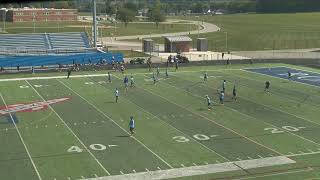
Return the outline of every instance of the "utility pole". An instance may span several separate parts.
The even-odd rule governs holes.
[[[96,49],[97,47],[97,31],[96,27],[97,29],[96,14],[96,0],[92,0],[93,6],[93,45]]]
[[[226,40],[225,38],[226,51],[228,51],[228,32],[225,32],[226,36],[225,35]]]

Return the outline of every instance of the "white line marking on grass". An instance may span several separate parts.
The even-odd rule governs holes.
[[[261,159],[247,160],[241,161],[229,162],[218,164],[213,164],[198,166],[185,167],[165,170],[161,170],[146,172],[142,172],[134,174],[116,175],[114,176],[100,177],[99,180],[125,180],[129,179],[136,180],[147,180],[170,179],[184,177],[200,175],[218,173],[237,171],[244,169],[247,170],[257,168],[270,167],[279,165],[292,164],[296,162],[286,157],[282,156],[272,157]]]
[[[124,173],[121,171],[120,172],[123,176]]]
[[[304,154],[306,152],[300,151],[298,151],[299,153]]]
[[[254,176],[250,177],[246,177],[238,179],[239,180],[254,179],[266,177],[281,175],[286,175],[291,174],[304,172],[308,172],[313,170],[312,168],[308,168],[308,169],[299,170],[283,172],[269,174],[267,175]]]
[[[52,106],[48,104],[48,106],[57,116],[65,126],[74,136],[78,141],[86,150],[93,158],[104,171],[109,175],[110,175],[110,174],[98,160],[94,155],[86,146],[80,139],[73,131],[68,125],[61,117],[52,107]],[[44,102],[46,101],[40,93],[27,81],[26,81],[29,86],[33,89]]]
[[[145,168],[146,172],[149,172],[149,169]]]
[[[159,167],[156,168],[159,170],[161,170],[161,168]]]
[[[307,149],[308,151],[313,153],[314,151],[310,149]]]
[[[97,178],[100,177],[96,174],[93,175]]]
[[[19,130],[10,111],[8,111],[9,113],[10,118],[15,127],[16,130],[24,147],[30,160],[35,171],[37,175],[39,180],[43,180],[42,179],[35,164],[29,151]],[[2,95],[2,93],[0,93],[1,98],[6,108],[7,110],[8,108],[7,104],[6,102]]]
[[[287,157],[294,157],[298,156],[313,155],[320,154],[320,151],[317,152],[303,153],[296,154],[292,153],[289,152],[289,155],[284,155]]]
[[[264,158],[260,155],[258,155],[259,158]]]
[[[202,115],[203,114],[196,113],[198,112],[193,112],[187,108],[172,101],[168,99],[167,98],[153,92],[147,89],[143,89],[151,93],[164,99],[169,102],[178,106],[186,110],[203,118],[206,119],[211,122],[231,132],[232,132],[245,139],[269,150],[278,154],[279,155],[283,155],[283,154],[262,144],[251,139],[231,129],[222,125],[223,124],[218,123],[210,118],[207,117]],[[176,89],[181,89],[179,88],[178,88]],[[186,91],[184,90],[183,90],[181,91]]]
[[[110,117],[107,115],[101,110],[100,109],[90,102],[85,98],[75,91],[70,87],[61,81],[59,79],[58,81],[70,90],[81,98],[103,115],[111,121],[121,129],[129,135],[131,135],[130,133],[117,123]],[[172,166],[162,158],[154,152],[143,143],[135,137],[133,135],[132,138],[142,145],[144,147],[150,152],[163,162],[169,167],[172,168],[174,167]]]
[[[19,81],[38,80],[42,80],[57,79],[66,79],[66,76],[51,76],[49,77],[36,77],[18,78],[0,79],[0,82]],[[75,75],[69,77],[71,78],[75,78],[92,77],[105,77],[109,74],[88,74],[84,75]],[[177,72],[172,72],[172,74],[178,74],[187,73],[200,72],[198,71],[179,71]],[[153,73],[135,73],[132,75],[140,75],[138,74],[145,75],[150,75]],[[243,69],[225,69],[226,71],[241,70]],[[208,72],[213,71],[211,72],[218,71],[222,71],[220,70],[207,70]]]
[[[181,133],[188,138],[193,140],[195,142],[199,144],[199,145],[212,152],[224,159],[228,161],[230,161],[229,159],[221,155],[215,151],[211,149],[205,145],[198,141],[194,138],[190,136],[173,126],[167,122],[163,120],[159,117],[153,114],[142,107],[134,102],[128,99],[125,99],[130,102],[131,102],[140,109],[146,113],[152,116],[154,117],[152,118],[156,118],[172,128]],[[172,113],[171,116],[174,116]]]

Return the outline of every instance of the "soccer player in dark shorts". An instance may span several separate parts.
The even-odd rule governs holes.
[[[204,81],[207,81],[208,76],[207,72],[205,72],[204,77]]]
[[[269,92],[270,84],[269,80],[268,82],[267,80],[265,83],[265,92]]]
[[[233,94],[232,92],[233,96],[232,99],[236,100],[237,98],[237,94],[236,85],[234,85],[233,90]]]
[[[291,80],[292,75],[290,71],[288,71],[288,79]]]
[[[111,82],[111,74],[112,73],[108,72],[108,80],[110,84]]]
[[[67,71],[67,76],[68,80],[71,74],[72,70],[70,67]]]

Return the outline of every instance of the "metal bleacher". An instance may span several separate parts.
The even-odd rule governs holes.
[[[48,34],[49,40],[51,43],[52,49],[68,49],[72,47],[85,48],[89,48],[89,44],[87,38],[87,36],[82,33],[51,33],[53,34]]]
[[[96,50],[96,49],[90,47],[90,42],[86,33],[82,32],[69,32],[65,33],[54,33],[32,34],[8,34],[0,35],[0,67],[31,66],[53,66],[63,64],[63,65],[76,63],[83,64],[95,64],[103,61],[107,63],[118,62],[123,62],[123,54],[119,53],[114,54]]]
[[[44,50],[67,49],[83,49],[90,48],[89,40],[85,32],[69,32],[67,33],[55,33],[33,34],[10,34],[0,35],[0,50],[6,51],[23,50],[21,51],[31,50],[29,51],[36,50]]]

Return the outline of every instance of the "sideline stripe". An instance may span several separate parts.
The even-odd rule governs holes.
[[[111,174],[105,169],[105,168],[98,160],[94,155],[86,146],[80,139],[67,124],[61,117],[52,107],[52,106],[48,104],[48,107],[53,111],[66,127],[74,136],[78,141],[86,150],[93,158],[104,171],[105,172],[109,175]],[[43,101],[46,101],[40,93],[26,80],[27,84],[29,84],[29,85],[38,95]]]
[[[260,159],[257,159],[241,161],[229,162],[217,164],[213,164],[198,166],[185,167],[166,170],[135,173],[121,175],[111,176],[96,178],[96,180],[128,180],[126,179],[135,180],[148,180],[163,179],[167,179],[183,177],[201,175],[207,174],[227,172],[245,170],[256,168],[269,167],[279,165],[292,164],[296,162],[284,156],[279,156],[277,157],[272,157]],[[92,178],[87,180],[93,180]]]
[[[58,81],[67,88],[77,95],[82,99],[88,103],[88,104],[94,108],[103,115],[111,121],[121,129],[129,135],[132,135],[127,131],[121,126],[117,123],[110,117],[107,115],[101,110],[93,104],[91,103],[85,98],[75,91],[70,87],[61,81],[60,80],[56,80]],[[168,166],[168,167],[173,168],[173,166],[167,162],[162,158],[154,152],[143,143],[135,137],[133,135],[132,138],[142,145],[144,147],[150,152],[154,155],[160,160]]]
[[[9,113],[9,115],[14,125],[21,140],[21,142],[22,142],[25,149],[34,168],[35,171],[39,179],[39,180],[43,180],[42,179],[34,162],[28,149],[25,143],[19,130],[14,120],[10,111],[8,111]],[[0,94],[1,98],[5,105],[6,109],[8,109],[7,104],[3,97],[1,93]]]
[[[58,79],[66,79],[66,76],[48,76],[46,77],[36,77],[18,78],[0,79],[0,82],[19,81],[34,80],[41,80]],[[109,75],[107,74],[84,74],[82,75],[74,75],[69,77],[71,78],[75,78],[92,77],[106,77]],[[186,73],[191,72],[201,72],[201,70],[197,70],[199,71],[187,71],[169,72],[172,74]],[[131,73],[134,75],[142,74],[143,75],[149,75],[153,73]],[[243,70],[241,69],[222,69],[227,71],[238,70]],[[222,70],[206,70],[209,72],[213,72],[217,71],[218,72]],[[113,74],[112,76],[114,76]]]

